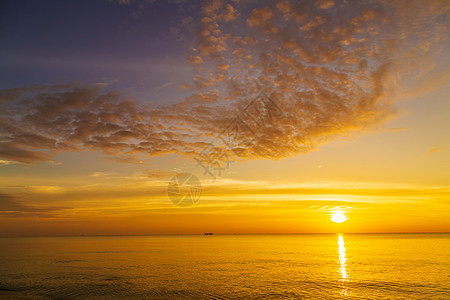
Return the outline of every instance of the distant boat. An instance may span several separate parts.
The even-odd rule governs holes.
[[[204,235],[213,235],[213,233],[204,233]]]

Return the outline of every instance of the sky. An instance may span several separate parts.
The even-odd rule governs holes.
[[[0,3],[0,236],[161,234],[240,233],[411,232],[450,232],[450,84],[449,1],[348,1],[344,0],[306,1],[221,1],[146,0],[90,1],[6,1]],[[348,219],[340,224],[330,220],[338,212]]]

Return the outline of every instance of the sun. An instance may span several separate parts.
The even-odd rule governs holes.
[[[342,211],[335,211],[331,216],[331,221],[335,222],[336,223],[342,223],[346,221],[347,219],[347,218]]]

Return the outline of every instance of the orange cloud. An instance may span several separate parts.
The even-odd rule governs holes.
[[[193,64],[199,64],[203,62],[203,61],[201,57],[197,55],[192,55],[194,56],[190,56],[187,58],[187,62]]]
[[[258,27],[262,27],[272,20],[273,15],[272,13],[272,9],[269,7],[263,7],[261,8],[257,8],[253,10],[247,20],[248,23],[250,27],[254,27],[254,26]]]
[[[445,151],[449,148],[446,147],[436,147],[432,148],[427,152],[432,153],[433,153]]]
[[[175,153],[198,156],[208,149],[212,138],[215,150],[222,149],[227,155],[247,159],[274,159],[311,151],[320,145],[349,132],[362,131],[383,121],[394,114],[392,104],[398,84],[398,79],[416,69],[422,58],[441,46],[448,34],[448,27],[442,25],[442,12],[448,6],[441,2],[432,2],[432,6],[418,2],[408,8],[396,3],[364,2],[334,4],[330,1],[301,3],[292,1],[279,1],[263,5],[222,1],[207,1],[204,6],[195,36],[193,51],[188,57],[188,62],[195,65],[192,80],[184,85],[192,90],[192,94],[172,105],[153,107],[144,106],[120,93],[106,91],[105,86],[76,84],[47,86],[34,86],[0,91],[0,104],[2,111],[0,118],[0,159],[28,163],[51,159],[52,153],[88,149],[95,150],[125,161],[140,152],[154,156]]]

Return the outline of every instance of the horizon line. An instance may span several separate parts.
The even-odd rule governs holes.
[[[65,235],[22,235],[0,236],[0,238],[31,238],[54,237],[121,237],[158,236],[186,236],[199,235],[203,236],[206,233],[157,233],[153,234],[91,234]],[[450,234],[450,232],[446,231],[444,232],[329,232],[319,233],[309,232],[287,233],[214,233],[211,235],[326,235],[359,234]]]

